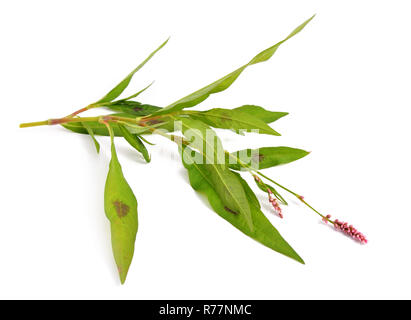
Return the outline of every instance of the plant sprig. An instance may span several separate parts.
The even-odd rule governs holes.
[[[337,229],[363,243],[367,241],[363,235],[351,226],[337,220],[331,220],[331,215],[324,215],[315,209],[299,194],[286,187],[264,174],[260,170],[292,162],[304,157],[309,153],[303,150],[287,147],[268,147],[257,149],[245,149],[230,153],[225,150],[220,139],[212,128],[229,129],[241,135],[249,131],[276,136],[281,135],[269,125],[289,113],[270,111],[257,105],[244,105],[233,109],[223,108],[213,108],[205,111],[187,110],[205,100],[212,94],[227,90],[240,75],[249,66],[269,60],[282,44],[300,32],[312,20],[314,16],[300,25],[281,41],[259,53],[247,63],[227,75],[163,108],[133,100],[150,87],[152,83],[136,93],[125,98],[118,99],[129,84],[133,76],[167,43],[168,39],[163,43],[119,83],[102,98],[63,117],[21,124],[21,128],[49,125],[60,125],[73,132],[90,136],[98,153],[101,149],[96,136],[110,136],[111,144],[111,159],[104,194],[104,206],[106,215],[111,225],[111,236],[113,253],[120,277],[121,283],[125,281],[133,256],[138,226],[137,207],[137,200],[123,174],[115,146],[115,137],[123,137],[148,163],[151,159],[146,144],[151,144],[142,135],[157,134],[178,145],[183,165],[187,169],[190,183],[193,189],[205,195],[214,211],[242,232],[266,246],[301,263],[305,262],[299,255],[284,239],[262,212],[260,203],[252,189],[242,177],[243,173],[251,175],[259,189],[267,193],[269,201],[278,215],[283,218],[281,205],[289,205],[278,190],[285,191],[294,196],[320,216],[326,224],[330,222]],[[83,118],[80,114],[95,108],[103,108],[111,110],[110,114]]]

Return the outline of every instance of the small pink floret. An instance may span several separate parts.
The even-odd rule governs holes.
[[[323,223],[324,221],[327,225],[329,219],[331,218],[331,215],[328,215],[322,218]]]
[[[254,179],[258,182],[261,183],[262,182],[260,178],[256,175],[253,175]]]

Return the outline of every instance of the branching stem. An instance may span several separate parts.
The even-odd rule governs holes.
[[[109,127],[108,122],[117,122],[132,126],[145,127],[152,132],[160,135],[178,144],[190,145],[190,143],[183,138],[172,134],[167,134],[162,131],[154,128],[162,124],[147,125],[148,122],[168,117],[175,119],[174,115],[188,115],[199,111],[188,111],[186,110],[157,116],[149,115],[143,117],[131,118],[106,115],[108,116],[86,117],[78,117],[74,118],[76,115],[93,108],[104,106],[104,104],[92,104],[88,106],[78,110],[63,118],[57,119],[51,119],[44,121],[19,124],[21,128],[32,127],[36,126],[61,124],[73,122],[89,122],[96,121],[104,124]],[[256,174],[262,177],[296,197],[305,205],[316,213],[323,219],[328,221],[333,224],[336,223],[322,214],[305,201],[302,196],[268,177],[259,171],[252,168],[247,164],[243,162],[236,156],[226,151],[225,154],[234,159],[246,170],[252,175]]]

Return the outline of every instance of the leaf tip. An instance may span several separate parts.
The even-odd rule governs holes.
[[[167,44],[171,37],[172,36],[168,36],[168,37],[163,43],[160,47],[161,48]]]
[[[298,257],[297,261],[301,263],[303,265],[305,265],[305,262],[302,258],[298,256]]]
[[[313,20],[315,18],[316,14],[315,12],[311,17],[304,22],[305,25],[309,23],[309,21],[310,23],[312,19]]]
[[[128,271],[128,267],[127,270],[123,270],[122,268],[118,267],[118,272],[120,279],[121,285],[124,285],[125,282],[127,277]]]
[[[296,261],[302,264],[303,265],[305,265],[305,262],[296,251],[292,249],[293,251],[293,252],[292,256],[288,256],[290,257]]]
[[[311,151],[302,150],[303,152],[301,158],[303,158],[311,154]]]
[[[316,13],[315,13],[306,21],[305,25],[312,21],[315,17],[316,15]]]

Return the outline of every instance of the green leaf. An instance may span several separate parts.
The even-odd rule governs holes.
[[[271,123],[289,114],[286,112],[277,112],[269,111],[265,109],[262,107],[254,105],[243,105],[232,110],[237,110],[241,112],[259,119],[264,122],[267,123]]]
[[[155,145],[155,144],[150,142],[142,136],[139,136],[140,139],[144,142],[150,145]]]
[[[108,136],[110,134],[109,133],[106,127],[102,124],[96,121],[90,121],[86,123],[90,129],[93,130],[94,135],[104,136]],[[65,123],[61,124],[61,126],[68,130],[81,134],[89,134],[87,130],[81,123],[82,122],[68,122],[70,123]],[[122,136],[120,131],[117,126],[118,125],[113,124],[112,127],[115,136]]]
[[[254,229],[252,215],[247,197],[241,184],[233,172],[228,169],[225,165],[219,165],[203,164],[204,171],[206,172],[211,184],[225,206],[224,209],[232,214],[244,216],[250,230],[251,231]]]
[[[96,139],[94,135],[94,133],[90,126],[86,123],[88,122],[81,122],[81,123],[86,130],[88,134],[89,134],[93,141],[94,142],[97,153],[99,153],[100,149],[100,145]]]
[[[220,79],[193,93],[169,105],[165,108],[157,112],[157,114],[163,114],[177,111],[195,106],[206,99],[212,94],[226,90],[238,77],[247,67],[267,60],[272,57],[280,45],[301,31],[314,17],[313,16],[300,25],[289,34],[286,38],[258,54],[246,64]]]
[[[118,101],[120,102],[129,100],[138,96],[149,88],[154,82],[154,81],[152,82],[144,88],[136,93],[126,98],[119,100]]]
[[[244,216],[250,230],[254,229],[250,208],[242,186],[224,163],[224,153],[222,153],[223,158],[220,163],[217,154],[220,150],[224,152],[221,142],[212,130],[205,124],[199,121],[188,119],[182,119],[182,133],[188,138],[195,138],[189,145],[197,149],[201,152],[200,157],[191,158],[195,162],[201,159],[203,164],[202,167],[215,191],[218,193],[225,206],[225,208],[233,214],[238,214]],[[187,154],[192,155],[192,149],[184,146],[182,154],[183,156],[183,162]]]
[[[154,51],[139,65],[128,75],[118,84],[108,93],[102,98],[98,101],[95,103],[102,103],[109,102],[117,98],[126,88],[129,84],[134,74],[144,66],[155,54],[156,53],[167,43],[169,39],[168,39],[163,43]]]
[[[128,143],[139,152],[141,153],[144,158],[146,162],[150,162],[150,157],[146,148],[144,144],[137,135],[130,133],[128,129],[124,126],[120,124],[118,124],[118,126],[123,136]]]
[[[234,158],[238,158],[247,165],[255,169],[263,169],[271,167],[289,163],[304,157],[310,153],[305,150],[287,147],[264,147],[257,149],[246,149],[239,151],[237,151],[230,154],[232,155],[228,161],[231,169],[239,170],[243,169],[239,162],[235,163],[232,163]]]
[[[232,173],[235,178],[242,186],[245,192],[250,209],[254,226],[254,230],[250,230],[244,215],[238,214],[234,214],[227,209],[221,197],[210,181],[208,173],[204,168],[204,165],[195,163],[189,164],[183,161],[184,166],[188,171],[190,183],[194,190],[205,194],[211,206],[215,212],[245,234],[266,246],[301,263],[305,263],[302,259],[283,238],[261,211],[259,203],[255,195],[246,182],[241,178],[239,174]]]
[[[256,221],[256,226],[255,239],[270,248],[303,264],[305,264],[304,261],[293,248],[289,245],[275,228],[265,216],[261,210],[259,202],[258,205],[252,205],[253,213],[257,216]],[[240,174],[237,174],[239,178],[243,185],[249,199],[257,199],[254,193],[245,180],[241,178]]]
[[[268,125],[263,121],[256,117],[251,114],[245,113],[241,111],[234,109],[228,109],[216,108],[205,111],[196,113],[189,114],[191,117],[200,120],[213,127],[218,128],[226,129],[230,129],[238,133],[242,133],[243,130],[258,130],[260,134],[267,134],[279,136],[280,134],[274,130]]]
[[[140,116],[146,116],[151,114],[163,108],[147,104],[143,104],[139,102],[135,101],[131,101],[119,100],[121,101],[117,101],[110,103],[112,104],[107,105],[107,108],[111,109],[111,110],[132,115],[135,117]]]
[[[121,166],[118,160],[112,136],[112,143],[111,150],[112,156],[109,167],[109,170],[105,186],[104,199],[104,204],[105,212],[111,226],[111,238],[113,254],[118,270],[120,278],[122,284],[124,284],[133,256],[136,236],[138,227],[137,206],[137,201],[129,185],[123,175]]]

